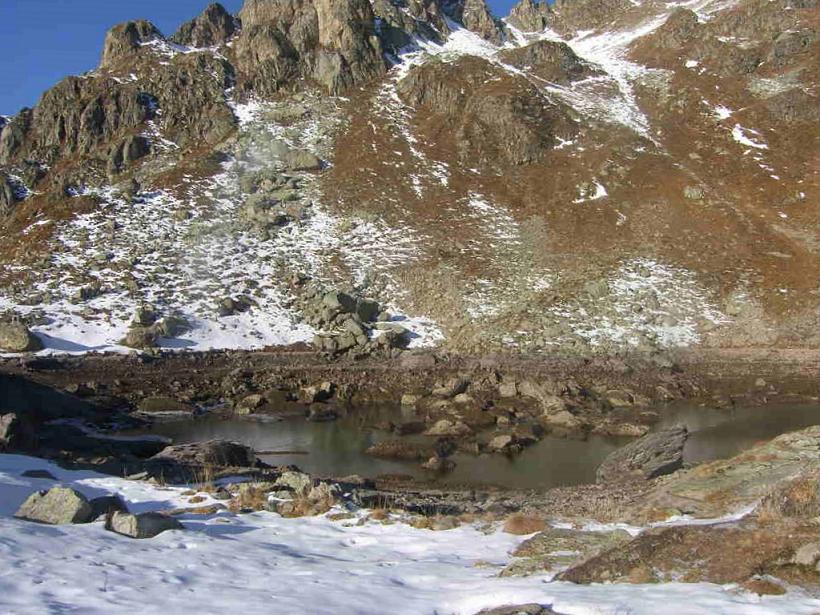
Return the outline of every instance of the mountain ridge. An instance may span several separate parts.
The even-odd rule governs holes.
[[[255,347],[338,335],[339,318],[311,320],[310,293],[338,291],[380,300],[412,345],[435,343],[466,350],[613,352],[697,344],[740,346],[816,346],[820,316],[816,184],[817,3],[751,0],[674,3],[600,0],[548,3],[522,0],[504,20],[494,20],[483,1],[248,0],[236,19],[215,3],[167,39],[148,22],[127,22],[109,31],[98,70],[65,80],[0,127],[0,206],[5,230],[0,246],[2,305],[24,319],[36,333],[62,340],[45,346],[116,349],[134,326],[133,312],[143,305],[187,322],[186,331],[151,341],[173,347]],[[219,304],[244,298],[248,307],[220,316]],[[227,279],[215,274],[236,261],[246,269]],[[359,323],[371,339],[381,334],[372,324]],[[84,327],[99,344],[79,343]]]

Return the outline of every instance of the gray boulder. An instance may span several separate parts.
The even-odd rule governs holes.
[[[57,525],[87,523],[93,520],[93,508],[85,496],[73,489],[65,487],[55,487],[45,491],[37,492],[28,497],[15,514],[17,518],[53,525]]]
[[[43,346],[42,342],[35,336],[31,332],[22,322],[11,320],[13,321],[0,322],[0,351],[9,352],[33,352],[41,350]]]
[[[184,526],[174,518],[160,513],[152,512],[137,514],[131,514],[124,512],[115,512],[106,519],[106,529],[113,532],[136,539],[149,539],[169,530],[185,530]]]
[[[560,615],[549,607],[534,603],[527,603],[529,604],[503,606],[480,611],[477,615]]]
[[[15,413],[0,414],[0,450],[4,450],[13,445],[18,428],[19,420]]]
[[[256,463],[256,457],[252,448],[235,442],[220,440],[214,440],[203,442],[168,446],[152,458],[151,460],[176,462],[186,465],[210,465],[222,467],[253,467]]]
[[[648,480],[674,472],[683,466],[683,452],[688,433],[686,426],[676,426],[665,430],[648,434],[609,455],[598,468],[596,477],[598,483],[617,482],[624,482],[632,480]]]
[[[357,307],[357,301],[351,296],[342,292],[331,292],[326,294],[325,294],[322,300],[324,305],[331,309],[346,313],[353,313]]]

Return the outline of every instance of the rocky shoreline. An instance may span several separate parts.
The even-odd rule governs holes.
[[[188,514],[247,513],[264,510],[286,517],[329,515],[339,519],[357,518],[353,511],[367,511],[363,523],[404,523],[433,531],[477,523],[532,537],[522,543],[500,575],[517,577],[553,571],[572,583],[611,581],[635,583],[663,582],[683,576],[686,580],[741,584],[748,592],[782,594],[789,583],[820,592],[820,567],[815,556],[820,510],[820,431],[815,427],[780,436],[731,458],[685,468],[681,459],[687,431],[676,428],[644,435],[662,409],[658,402],[672,398],[698,400],[708,405],[763,404],[776,400],[817,402],[817,362],[795,354],[801,368],[795,370],[784,353],[737,356],[728,351],[711,355],[662,355],[600,359],[448,356],[431,352],[405,352],[394,359],[328,360],[327,355],[292,348],[270,352],[226,352],[5,359],[0,370],[0,384],[5,402],[0,423],[2,451],[50,458],[69,468],[91,470],[158,484],[190,485]],[[632,443],[612,454],[599,469],[598,483],[533,491],[498,488],[443,489],[406,477],[315,477],[292,467],[272,467],[260,461],[251,448],[222,440],[179,445],[160,438],[124,438],[105,435],[112,428],[198,414],[206,409],[252,420],[284,413],[301,413],[309,420],[325,421],[374,401],[415,408],[415,420],[380,428],[392,430],[401,452],[404,435],[425,432],[435,453],[425,463],[445,465],[453,450],[512,455],[546,433],[581,439],[592,432],[636,435]],[[84,501],[80,494],[47,491],[31,495],[18,516],[48,523],[51,518],[92,520],[89,511],[108,502]],[[135,538],[149,538],[165,530],[181,529],[172,510],[136,516],[126,510],[107,511],[106,529]],[[724,549],[723,536],[732,536],[733,549]],[[54,513],[55,502],[72,506]]]

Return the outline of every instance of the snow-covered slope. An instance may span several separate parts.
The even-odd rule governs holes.
[[[523,538],[472,525],[439,532],[374,521],[360,523],[361,515],[338,522],[327,517],[284,519],[273,513],[181,515],[186,532],[168,532],[148,541],[137,541],[105,531],[100,523],[60,527],[40,525],[11,518],[18,505],[34,490],[51,486],[51,481],[21,477],[24,470],[48,470],[63,483],[91,496],[120,493],[134,512],[189,507],[182,488],[158,487],[85,472],[67,471],[40,459],[0,454],[0,610],[11,615],[29,615],[70,610],[90,615],[113,613],[222,612],[349,615],[413,614],[471,615],[486,607],[535,602],[552,606],[558,612],[576,615],[614,615],[627,612],[636,615],[713,615],[717,613],[752,615],[812,614],[820,607],[820,602],[796,591],[783,596],[760,597],[729,587],[706,584],[607,585],[583,586],[554,582],[545,574],[522,578],[500,578],[496,575],[509,559],[509,553]]]

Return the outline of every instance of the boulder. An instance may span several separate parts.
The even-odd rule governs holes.
[[[127,347],[137,349],[147,349],[156,347],[158,339],[157,331],[152,327],[132,326],[128,331],[125,337],[121,340],[120,344]]]
[[[320,383],[303,388],[300,396],[305,403],[323,402],[332,398],[335,392],[336,388],[335,384],[329,381],[325,381]]]
[[[160,513],[152,512],[134,514],[116,511],[107,518],[105,526],[107,530],[136,539],[149,539],[169,530],[185,530],[184,526],[174,518]]]
[[[453,377],[446,382],[440,384],[434,388],[432,392],[435,396],[443,398],[452,398],[466,391],[470,383],[466,379],[458,377]]]
[[[0,351],[7,352],[33,352],[41,350],[43,346],[42,342],[32,334],[30,330],[21,322],[12,320],[14,321],[0,322]]]
[[[649,434],[617,450],[607,457],[599,467],[596,474],[597,482],[622,482],[632,480],[648,480],[674,472],[683,467],[683,450],[689,433],[685,426],[676,426],[671,428]]]
[[[209,465],[227,467],[254,467],[256,463],[256,457],[252,448],[239,443],[222,440],[213,440],[202,442],[168,446],[150,459],[158,461],[171,461],[189,465]]]
[[[0,415],[0,450],[6,450],[14,445],[17,432],[19,428],[19,420],[17,414],[13,413],[8,413]]]
[[[152,396],[144,398],[140,401],[137,407],[138,411],[145,414],[158,415],[166,415],[192,417],[194,413],[194,408],[190,405],[170,397],[162,396]]]
[[[475,615],[561,615],[549,607],[535,603],[526,603],[528,604],[502,606],[488,609],[484,609]]]
[[[501,452],[514,445],[515,440],[513,436],[508,434],[503,434],[494,437],[488,444],[487,447],[491,452]]]
[[[380,308],[378,302],[365,299],[359,299],[357,302],[356,313],[362,322],[372,322],[378,319]]]
[[[805,544],[796,550],[792,560],[793,564],[800,566],[812,568],[817,568],[820,572],[820,541]]]
[[[417,461],[427,459],[432,456],[432,452],[431,448],[425,445],[409,442],[399,439],[393,439],[380,442],[366,449],[365,454],[378,458]]]
[[[342,292],[329,292],[322,297],[322,301],[325,306],[342,313],[352,313],[356,311],[357,306],[357,302],[353,297],[346,293]]]
[[[88,523],[94,519],[92,506],[84,495],[71,488],[63,487],[54,487],[46,491],[36,492],[28,497],[15,514],[17,518],[53,525]]]
[[[425,432],[425,435],[432,436],[445,436],[456,437],[469,435],[473,432],[468,425],[460,421],[452,421],[445,419],[437,421],[437,422]]]
[[[276,487],[283,488],[291,492],[296,496],[300,497],[305,496],[313,489],[313,480],[310,475],[299,471],[286,471],[278,477],[274,484]]]

